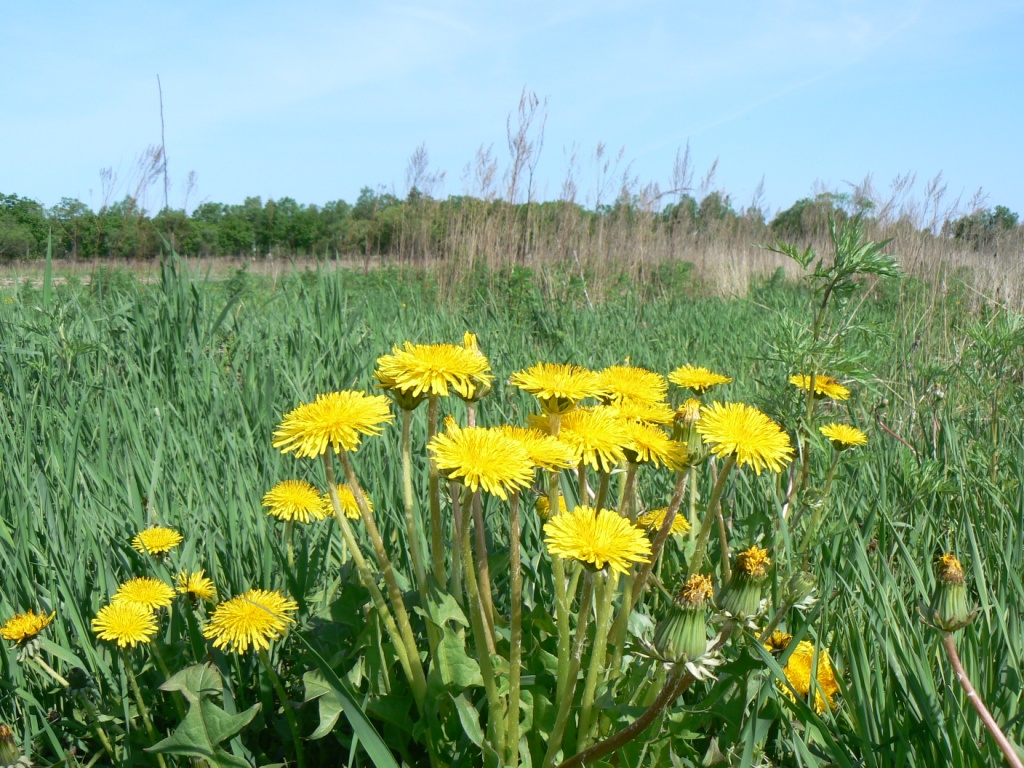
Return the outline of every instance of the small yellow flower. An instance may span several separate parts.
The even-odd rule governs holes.
[[[867,436],[860,430],[850,425],[839,423],[833,423],[820,427],[820,432],[831,441],[834,448],[838,451],[867,444]]]
[[[754,580],[762,580],[766,574],[771,562],[766,549],[753,545],[747,550],[738,554],[736,560],[736,566],[737,570]]]
[[[35,639],[53,620],[55,616],[55,611],[48,616],[44,613],[37,614],[31,609],[24,613],[16,614],[5,623],[0,629],[0,635],[3,639],[23,645]]]
[[[765,649],[771,653],[781,652],[786,649],[793,638],[792,634],[776,629],[772,633],[764,645]]]
[[[285,597],[281,592],[255,589],[218,604],[202,634],[212,640],[215,648],[226,648],[235,653],[245,652],[251,644],[256,649],[268,649],[270,642],[282,636],[294,621],[290,615],[299,609],[297,603]]]
[[[937,578],[940,582],[950,584],[962,584],[965,582],[964,571],[962,565],[957,557],[951,553],[945,553],[937,559],[935,570]]]
[[[556,438],[536,430],[515,426],[506,425],[496,428],[500,433],[519,443],[526,451],[532,463],[538,468],[555,470],[572,467],[575,462],[575,453],[572,447]]]
[[[589,398],[598,398],[604,396],[606,392],[596,373],[578,366],[546,363],[539,363],[531,368],[514,373],[509,379],[512,385],[532,394],[537,398],[545,412],[557,414],[566,413],[574,409],[580,401]]]
[[[159,579],[151,577],[137,577],[121,584],[111,599],[111,603],[129,602],[144,606],[147,610],[152,611],[158,608],[168,606],[173,602],[175,592],[172,587]]]
[[[114,602],[99,610],[92,622],[92,629],[99,639],[116,642],[119,647],[150,642],[158,629],[155,614],[144,605],[132,602]]]
[[[562,416],[558,438],[574,450],[574,464],[584,463],[594,468],[609,472],[625,460],[625,449],[630,443],[624,420],[620,419],[613,407],[599,406],[592,408],[580,408]],[[546,419],[542,416],[532,416],[528,418],[532,426],[542,429],[546,428]]]
[[[705,367],[697,367],[689,364],[680,367],[671,372],[668,377],[669,381],[683,388],[688,389],[700,396],[713,387],[723,384],[731,383],[734,379],[711,371]]]
[[[447,433],[439,433],[432,438],[427,447],[440,473],[448,478],[462,483],[474,491],[481,489],[505,500],[509,491],[516,491],[529,485],[533,477],[534,466],[526,450],[521,443],[506,436],[498,430],[478,427],[472,427]]]
[[[789,656],[787,663],[783,670],[792,690],[788,686],[782,690],[795,701],[794,692],[806,701],[811,689],[812,671],[815,654],[815,646],[810,641],[801,641]],[[839,692],[839,687],[827,648],[818,648],[817,653],[816,686],[814,701],[814,709],[819,715],[835,707],[835,699]]]
[[[659,531],[664,522],[668,509],[662,508],[644,513],[637,518],[637,523],[650,531],[655,532]],[[670,535],[680,535],[687,532],[692,528],[684,515],[676,514],[673,520],[670,530]]]
[[[666,380],[662,375],[645,369],[631,366],[611,366],[598,373],[598,384],[605,390],[604,401],[616,403],[623,400],[631,400],[649,403],[656,403],[665,399],[668,389]]]
[[[833,377],[822,374],[816,374],[814,378],[814,393],[816,397],[828,397],[834,400],[849,400],[850,390],[841,384]],[[790,377],[790,383],[805,390],[809,390],[811,385],[811,375],[798,374]]]
[[[540,496],[535,503],[535,511],[542,520],[547,521],[550,515],[550,502],[547,496]],[[558,501],[559,514],[564,514],[568,511],[564,497],[559,494]]]
[[[329,506],[324,504],[324,499],[318,490],[311,484],[302,480],[286,480],[280,482],[265,494],[262,500],[263,507],[268,507],[268,514],[284,521],[297,521],[303,523],[324,519],[330,512]]]
[[[653,402],[630,399],[621,399],[607,406],[609,410],[613,412],[620,418],[627,421],[637,421],[652,424],[668,425],[673,421],[674,413],[671,407],[666,402]]]
[[[605,509],[597,510],[584,506],[577,506],[574,510],[551,519],[544,525],[545,539],[549,552],[553,555],[574,559],[595,570],[600,570],[608,566],[612,571],[623,574],[627,573],[634,563],[647,562],[651,554],[650,542],[640,529],[614,511]]]
[[[794,453],[788,436],[778,425],[757,409],[741,403],[720,404],[716,402],[703,410],[695,428],[716,455],[723,458],[732,454],[736,455],[737,465],[741,467],[748,464],[759,474],[764,469],[779,473],[789,462]]]
[[[177,531],[166,527],[155,526],[139,532],[133,539],[132,547],[141,553],[158,555],[166,553],[181,543],[184,539]]]
[[[336,488],[341,508],[347,518],[357,520],[361,518],[359,507],[350,485],[346,484],[338,484]],[[322,497],[327,510],[333,509],[333,505],[329,493]],[[374,510],[371,500],[364,491],[363,496],[371,515]]]
[[[204,575],[204,569],[194,573],[184,571],[178,574],[176,590],[179,594],[186,595],[191,602],[196,603],[202,600],[212,603],[216,598],[216,588],[213,582]]]
[[[381,433],[383,424],[392,421],[394,417],[390,412],[389,401],[386,396],[367,396],[365,392],[348,390],[318,395],[313,403],[303,404],[286,414],[274,435],[272,445],[283,453],[294,452],[298,458],[319,458],[330,446],[336,453],[354,451],[360,446],[363,435],[376,435]]]
[[[697,574],[688,578],[680,588],[676,596],[676,602],[687,606],[702,605],[712,598],[714,591],[711,577],[707,575]]]

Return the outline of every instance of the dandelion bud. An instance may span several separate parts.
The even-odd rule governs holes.
[[[11,728],[7,724],[0,723],[0,765],[4,768],[29,768],[33,764],[27,757],[22,755],[15,739],[15,736]]]
[[[387,395],[404,411],[413,411],[427,398],[427,391],[422,391],[418,394],[412,394],[415,390],[411,389],[403,390],[397,386],[395,380],[378,369],[374,374],[378,381],[378,387],[384,389]]]
[[[535,503],[535,511],[542,520],[547,521],[550,515],[550,503],[547,496],[540,496]],[[567,513],[567,508],[563,497],[559,494],[558,502],[559,514],[563,514]]]
[[[952,632],[962,628],[972,622],[977,612],[969,610],[968,606],[964,573],[961,563],[952,553],[946,553],[938,558],[935,568],[937,582],[925,618],[928,623],[945,632]]]
[[[721,592],[718,599],[718,607],[725,612],[742,619],[756,615],[759,611],[761,598],[761,585],[765,581],[771,561],[766,550],[755,545],[736,556],[736,566],[728,583]]]
[[[783,600],[786,605],[795,605],[809,596],[813,593],[816,587],[816,577],[808,571],[798,571],[792,575],[787,583],[783,593]]]
[[[708,452],[704,445],[703,440],[696,427],[700,419],[701,402],[691,397],[678,408],[674,416],[674,439],[686,446],[690,459],[689,463],[694,465],[699,464],[706,459]]]
[[[680,589],[667,617],[658,624],[654,639],[654,645],[665,658],[674,661],[693,661],[703,656],[707,648],[707,604],[713,593],[710,577],[702,575],[693,575]]]

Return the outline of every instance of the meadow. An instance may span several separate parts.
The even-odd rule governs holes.
[[[554,765],[623,731],[658,704],[647,729],[587,765],[985,766],[1001,764],[1002,755],[957,682],[939,630],[922,620],[937,588],[934,565],[947,552],[962,561],[973,623],[951,632],[968,676],[1012,743],[1024,743],[1021,650],[1024,646],[1024,451],[1020,426],[1024,381],[1024,315],[980,299],[968,284],[853,269],[822,301],[831,255],[825,243],[819,261],[752,278],[741,295],[718,297],[677,262],[640,277],[607,275],[597,296],[577,268],[465,265],[457,277],[421,267],[297,268],[272,279],[241,269],[220,280],[168,257],[151,284],[115,267],[57,284],[51,274],[7,288],[0,305],[0,623],[31,609],[54,620],[32,637],[5,643],[0,659],[0,721],[11,726],[3,745],[39,765],[339,765]],[[703,403],[749,403],[783,428],[794,450],[780,471],[733,467],[725,453],[672,467],[641,466],[635,452],[612,468],[540,473],[510,500],[481,493],[470,552],[471,495],[438,479],[429,462],[427,405],[409,412],[411,487],[404,483],[403,410],[348,456],[373,508],[379,536],[341,514],[294,528],[268,515],[263,496],[281,480],[298,477],[327,490],[326,462],[298,458],[271,445],[287,414],[324,393],[355,390],[378,396],[377,361],[404,343],[461,345],[471,331],[493,372],[492,389],[476,403],[449,396],[436,401],[438,425],[450,413],[458,423],[537,425],[538,401],[508,378],[543,361],[601,369],[630,365],[665,375],[689,363],[733,378],[704,395]],[[602,484],[625,517],[674,505],[693,530],[665,538],[640,600],[623,611],[631,579],[549,555],[537,498],[585,504]],[[127,580],[150,575],[174,587],[177,574],[203,570],[222,600],[257,589],[277,592],[296,606],[266,652],[215,647],[203,632],[218,604],[186,591],[160,612],[155,636],[124,648],[98,637],[93,621]],[[729,557],[763,546],[771,562],[753,611],[709,612],[701,634],[714,652],[675,659],[655,640],[680,584],[706,561],[719,600],[730,583]],[[802,640],[834,668],[834,690],[814,676],[802,692],[786,669]],[[181,532],[182,543],[160,557],[132,548],[133,537],[156,523]],[[790,382],[791,375],[834,375],[850,390],[849,399],[818,398]],[[868,442],[839,455],[818,430],[830,421],[856,426]],[[407,606],[413,660],[388,625],[389,607],[404,633],[399,602]],[[440,550],[428,534],[435,492],[443,518]],[[771,647],[771,628],[791,634],[789,649]],[[675,410],[690,395],[673,385],[668,404]],[[421,580],[413,549],[435,567]]]

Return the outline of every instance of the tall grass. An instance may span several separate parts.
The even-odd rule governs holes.
[[[480,406],[482,423],[523,423],[534,406],[504,382],[510,373],[538,360],[569,361],[597,369],[625,361],[665,373],[687,361],[730,372],[737,380],[723,397],[759,404],[785,425],[802,407],[784,361],[765,357],[768,345],[809,300],[803,289],[782,278],[750,278],[728,301],[696,290],[689,276],[649,267],[681,253],[666,241],[612,240],[630,231],[580,233],[567,221],[561,241],[543,247],[577,255],[583,272],[558,275],[539,258],[518,267],[482,264],[475,256],[492,248],[483,229],[459,273],[401,268],[293,271],[273,283],[257,276],[213,282],[169,259],[154,285],[109,275],[86,286],[56,285],[45,293],[25,284],[0,305],[0,562],[0,619],[32,606],[58,612],[43,648],[65,669],[86,669],[97,689],[126,702],[114,729],[132,721],[127,678],[116,653],[95,640],[89,622],[122,580],[155,567],[129,546],[134,533],[158,521],[188,534],[173,567],[205,568],[223,595],[283,586],[303,604],[302,632],[356,691],[365,693],[395,666],[355,617],[366,596],[324,526],[304,536],[296,569],[288,574],[278,531],[261,507],[261,497],[278,479],[311,471],[270,448],[270,432],[284,412],[324,391],[371,387],[375,360],[396,342],[455,340],[472,329],[490,360],[499,385]],[[807,623],[812,638],[828,646],[842,673],[843,705],[835,714],[789,716],[769,675],[760,687],[736,691],[729,667],[689,699],[719,702],[714,711],[684,706],[669,717],[651,752],[622,755],[628,766],[679,748],[677,735],[711,759],[719,748],[736,764],[977,766],[999,760],[944,664],[938,634],[921,624],[915,608],[931,589],[930,562],[940,551],[955,550],[964,560],[981,612],[977,623],[958,635],[964,665],[1013,740],[1021,744],[1024,527],[1024,451],[1019,424],[1024,387],[1019,315],[969,300],[967,293],[909,280],[880,288],[855,311],[862,332],[850,335],[854,396],[835,413],[868,432],[871,444],[838,471],[824,536],[810,556],[820,599]],[[84,733],[67,732],[75,704],[8,650],[0,656],[0,719],[14,724],[46,761],[60,760]],[[285,758],[288,740],[270,690],[240,683],[257,676],[255,660],[217,654],[215,660],[230,681],[225,706],[230,712],[263,702],[248,738],[232,745],[234,755],[262,763]],[[387,543],[404,537],[397,429],[355,455]],[[781,525],[760,484],[740,476],[724,497],[727,521],[739,541]],[[397,754],[415,765],[401,703],[384,696],[365,700],[367,713]],[[590,281],[599,237],[603,254],[630,254],[621,283],[606,273],[596,296]],[[666,477],[641,475],[640,497],[654,506],[672,493]],[[507,520],[485,507],[497,553],[508,545]],[[311,763],[337,761],[336,742],[308,742]],[[546,587],[535,565],[526,564],[526,595]],[[194,660],[194,648],[170,648],[172,670]],[[526,525],[524,551],[541,551],[539,525]],[[351,732],[339,725],[333,738],[357,755]],[[301,659],[299,644],[286,639],[279,658]],[[301,667],[283,670],[289,691],[299,686]],[[306,734],[317,722],[310,704],[301,711]],[[679,553],[670,552],[665,574],[682,568]],[[416,472],[419,498],[426,498],[425,472]],[[167,707],[157,727],[174,727]],[[157,670],[146,669],[151,686],[162,682]],[[735,665],[764,664],[746,654]]]

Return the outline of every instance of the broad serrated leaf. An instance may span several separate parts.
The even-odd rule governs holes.
[[[443,683],[450,688],[460,690],[473,686],[483,686],[483,681],[478,663],[467,654],[464,642],[459,636],[446,625],[443,629],[443,634],[437,648],[437,652],[434,660]]]

